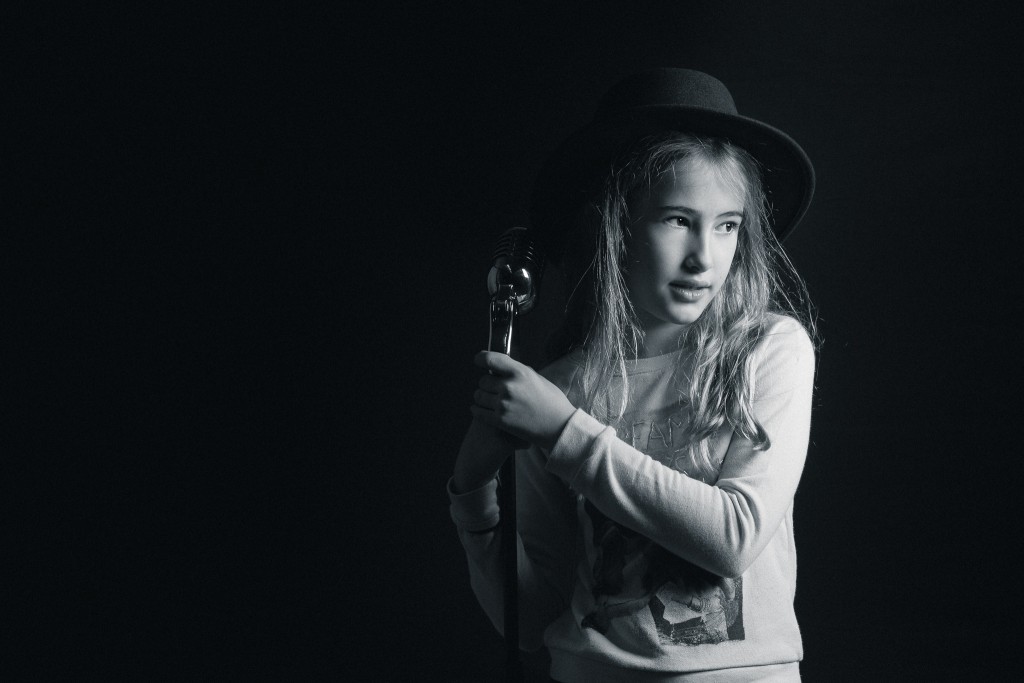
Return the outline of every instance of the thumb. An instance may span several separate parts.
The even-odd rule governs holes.
[[[474,358],[475,364],[480,367],[498,375],[509,375],[515,372],[521,364],[516,361],[507,355],[499,352],[485,351],[479,351]]]

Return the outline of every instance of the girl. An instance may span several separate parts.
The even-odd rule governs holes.
[[[725,86],[705,73],[665,68],[626,78],[606,95],[593,122],[560,146],[542,173],[534,195],[534,228],[548,256],[567,277],[566,321],[554,341],[558,358],[540,373],[502,354],[482,351],[475,360],[485,370],[471,408],[474,419],[460,449],[449,488],[451,511],[468,559],[472,586],[483,608],[500,631],[503,611],[496,472],[517,445],[518,538],[521,647],[548,647],[554,681],[798,681],[802,647],[793,607],[796,571],[791,509],[808,445],[814,365],[813,330],[803,288],[778,244],[805,212],[813,192],[814,170],[800,147],[781,131],[738,114]]]

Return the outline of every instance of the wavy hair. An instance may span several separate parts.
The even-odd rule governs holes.
[[[579,376],[583,407],[603,421],[622,417],[628,409],[628,361],[637,357],[644,335],[630,300],[624,277],[632,200],[684,158],[707,165],[744,194],[745,210],[733,263],[722,287],[697,320],[687,327],[679,343],[691,353],[687,399],[691,413],[687,451],[692,464],[701,472],[713,472],[708,439],[727,423],[738,433],[752,441],[756,450],[770,447],[770,438],[753,414],[752,351],[767,332],[770,312],[795,317],[815,340],[814,313],[805,286],[771,230],[759,163],[746,151],[724,139],[672,133],[641,138],[614,161],[601,186],[576,214],[572,230],[578,238],[590,239],[591,248],[570,252],[561,260],[570,289],[563,326],[552,340],[551,352],[557,356],[579,348],[582,352],[582,369]],[[614,375],[623,377],[618,395],[611,395]]]

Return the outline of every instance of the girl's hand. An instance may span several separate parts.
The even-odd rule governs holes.
[[[480,379],[471,410],[476,419],[536,445],[547,452],[552,448],[575,409],[563,393],[556,386],[529,367],[499,352],[482,351],[475,356],[475,363],[490,372]]]

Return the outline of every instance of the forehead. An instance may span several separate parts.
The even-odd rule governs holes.
[[[747,183],[742,170],[734,159],[712,160],[685,158],[674,162],[652,180],[650,185],[639,188],[636,199],[656,203],[671,203],[677,200],[685,200],[691,202],[710,201],[733,204],[738,211],[744,207],[747,190]]]

